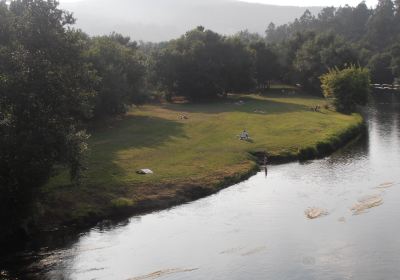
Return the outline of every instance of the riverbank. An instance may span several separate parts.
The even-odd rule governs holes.
[[[128,216],[148,211],[163,209],[209,195],[249,177],[258,171],[257,156],[267,151],[270,161],[278,163],[300,159],[309,159],[326,155],[343,145],[360,133],[363,119],[358,115],[344,115],[324,108],[325,100],[309,96],[292,95],[284,96],[274,94],[265,96],[255,95],[232,95],[222,103],[208,104],[178,104],[148,105],[134,109],[124,117],[110,122],[104,127],[94,129],[90,140],[87,167],[79,186],[70,185],[67,172],[60,171],[42,191],[42,199],[39,203],[35,222],[40,228],[48,230],[62,226],[90,226],[105,218]],[[248,142],[239,140],[238,135],[245,128],[250,134],[252,141]],[[155,173],[150,175],[140,175],[135,172],[144,168],[150,169]],[[316,112],[310,108],[321,105],[321,112]]]

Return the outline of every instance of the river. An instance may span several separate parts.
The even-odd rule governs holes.
[[[121,223],[112,225],[105,223],[86,232],[72,235],[68,238],[56,236],[49,237],[22,252],[9,257],[3,263],[3,275],[18,276],[22,279],[119,279],[123,280],[160,279],[292,279],[361,279],[365,280],[400,279],[400,98],[394,94],[381,94],[374,98],[365,113],[368,131],[365,137],[325,159],[269,167],[267,176],[263,171],[246,181],[226,189],[212,196],[166,210],[134,217]],[[351,208],[364,198],[377,199],[376,207],[357,212]],[[308,219],[305,214],[306,210],[313,207],[323,209],[327,214],[315,219]]]

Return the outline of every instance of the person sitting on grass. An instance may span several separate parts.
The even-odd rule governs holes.
[[[242,130],[244,131],[240,134],[240,140],[246,140],[246,141],[250,139],[249,134],[246,130]]]

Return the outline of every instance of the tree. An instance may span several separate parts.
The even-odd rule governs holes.
[[[368,96],[370,89],[370,75],[368,69],[354,66],[340,70],[337,68],[332,69],[327,73],[321,76],[321,80],[323,92],[326,98],[333,99],[333,103],[338,111],[346,113],[350,113],[355,111],[357,105],[365,105],[367,102]]]
[[[395,0],[394,2],[395,10],[396,22],[399,23],[400,21],[400,0]]]
[[[319,77],[329,69],[335,67],[343,68],[353,63],[357,63],[358,59],[354,50],[340,37],[331,32],[329,33],[322,33],[307,41],[303,44],[301,48],[297,51],[294,66],[298,73],[300,83],[306,88],[313,91],[319,91],[320,87],[320,82]]]
[[[388,53],[381,53],[374,55],[370,60],[367,67],[370,69],[372,82],[377,83],[392,83],[393,81],[392,66],[391,67],[392,60],[392,56]]]
[[[304,32],[298,32],[291,37],[290,40],[285,41],[278,45],[279,57],[281,68],[283,75],[283,81],[290,83],[298,83],[299,81],[298,73],[294,66],[294,62],[298,51],[304,44],[306,42],[314,39],[316,35],[315,32],[309,31]]]
[[[246,91],[253,87],[253,65],[252,54],[245,44],[239,39],[235,37],[231,38],[225,38],[223,43],[221,55],[221,76],[222,94],[225,95],[229,92],[237,92]]]
[[[114,33],[109,36],[94,37],[90,42],[90,47],[86,54],[86,58],[92,65],[96,71],[97,76],[100,78],[96,86],[97,95],[95,99],[94,116],[98,118],[124,113],[126,112],[128,106],[136,102],[141,102],[143,98],[144,93],[142,92],[145,72],[145,68],[136,44],[131,42],[129,37],[124,37],[119,34]]]
[[[379,0],[377,7],[367,23],[367,39],[370,44],[378,50],[382,50],[390,44],[393,32],[395,32],[394,9],[394,5],[392,0]]]
[[[81,55],[84,48],[84,43],[80,34],[68,27],[75,22],[70,14],[58,9],[56,1],[32,0],[14,0],[7,6],[3,1],[0,5],[1,18],[0,41],[0,137],[0,217],[4,226],[0,236],[9,234],[22,224],[31,208],[32,203],[40,188],[52,174],[55,165],[69,166],[71,177],[77,178],[81,167],[81,156],[86,147],[85,141],[87,137],[80,124],[80,120],[87,118],[91,113],[93,74]]]
[[[315,18],[310,11],[310,10],[307,9],[299,19],[299,25],[303,26],[301,27],[304,28],[311,27],[315,21]]]
[[[361,2],[353,11],[353,12],[351,16],[352,20],[351,25],[346,27],[352,30],[351,36],[352,34],[353,40],[353,41],[360,40],[364,35],[367,31],[367,24],[370,17],[372,13],[370,9],[367,6],[365,2]]]
[[[278,79],[280,75],[280,67],[277,55],[271,46],[267,46],[264,42],[257,42],[259,43],[254,43],[250,45],[250,47],[254,54],[254,77],[257,83],[258,88],[262,89],[269,88],[271,83],[271,80]]]
[[[183,96],[193,101],[200,101],[214,99],[225,94],[230,91],[239,91],[247,89],[252,86],[252,75],[251,77],[252,65],[251,54],[244,44],[237,38],[226,38],[202,27],[199,27],[188,32],[179,39],[171,41],[166,48],[154,54],[154,64],[153,69],[161,89],[164,90],[169,98],[173,95]]]
[[[335,7],[324,7],[318,15],[318,20],[325,26],[323,27],[327,27],[331,26],[332,22],[335,20],[336,12],[337,11]]]
[[[247,30],[243,30],[235,34],[233,37],[239,39],[243,44],[248,45],[252,43],[263,41],[264,41],[264,39],[261,35],[257,33],[253,33]]]
[[[177,64],[175,64],[177,76],[175,75],[176,94],[184,96],[193,101],[200,101],[213,99],[223,92],[222,68],[223,44],[223,39],[220,35],[209,30],[205,30],[203,27],[198,27],[197,29],[187,32],[184,36],[177,40],[176,45],[178,56]],[[173,44],[171,47],[174,48]]]
[[[392,59],[391,64],[392,72],[393,76],[397,78],[400,82],[400,44],[397,44],[393,46],[391,52]]]

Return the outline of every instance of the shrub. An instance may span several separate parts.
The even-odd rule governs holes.
[[[350,113],[355,111],[357,105],[365,105],[367,102],[368,96],[370,89],[370,74],[368,69],[360,67],[352,66],[342,70],[336,68],[331,70],[327,73],[320,77],[324,96],[333,100],[334,105],[339,112]]]

